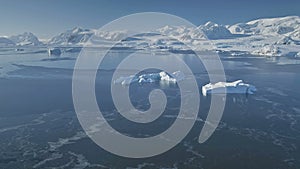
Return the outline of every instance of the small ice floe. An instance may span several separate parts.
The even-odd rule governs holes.
[[[24,49],[22,48],[16,48],[15,51],[17,52],[24,51]]]
[[[54,55],[52,56],[60,56],[61,54],[62,53],[60,48],[48,48],[48,55],[50,56]]]
[[[71,47],[73,48],[69,48],[65,49],[65,52],[72,53],[79,53],[80,52],[82,48],[80,47]]]
[[[163,71],[162,71],[158,73],[150,73],[142,74],[138,76],[132,75],[125,77],[121,77],[119,78],[114,81],[115,84],[128,85],[131,83],[135,83],[136,82],[141,84],[146,83],[152,83],[156,82],[163,81],[174,83],[175,83],[184,79],[185,77],[185,75],[180,71],[178,71],[174,72],[170,75]]]
[[[230,82],[220,82],[212,84],[212,83],[207,84],[202,87],[202,94],[205,96],[212,93],[214,94],[218,94],[226,92],[227,93],[238,93],[249,94],[253,94],[256,90],[255,86],[248,84],[245,83],[241,80],[236,80],[238,81]],[[225,91],[224,89],[225,87]]]
[[[300,52],[298,52],[295,56],[295,58],[300,58]]]

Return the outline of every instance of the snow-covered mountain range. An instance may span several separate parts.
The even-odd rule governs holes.
[[[26,32],[22,34],[9,37],[0,37],[0,47],[24,46],[39,46],[44,45],[35,35],[29,32]]]
[[[300,16],[287,16],[287,17],[260,19],[255,20],[245,23],[240,23],[232,25],[221,25],[211,22],[201,25],[196,28],[192,28],[183,26],[176,26],[168,25],[159,29],[155,30],[158,34],[143,34],[124,39],[127,33],[126,31],[102,32],[98,32],[94,29],[89,29],[75,28],[64,32],[50,39],[43,44],[36,36],[31,33],[25,33],[20,35],[8,37],[0,37],[0,46],[53,46],[57,47],[64,46],[81,46],[87,42],[91,36],[96,34],[97,37],[108,41],[118,41],[122,40],[121,44],[127,47],[140,48],[148,48],[169,49],[171,48],[182,49],[185,43],[192,44],[192,49],[197,50],[212,50],[210,45],[206,45],[203,42],[206,36],[215,47],[213,50],[222,51],[233,51],[246,52],[258,55],[286,55],[292,53],[300,55]]]
[[[47,44],[50,45],[55,45],[53,46],[62,45],[79,45],[83,44],[88,41],[88,40],[94,33],[94,31],[92,30],[79,28],[77,27],[72,30],[67,30],[67,31],[56,36],[50,39]]]
[[[0,47],[14,46],[16,44],[14,42],[9,39],[5,37],[0,37]]]
[[[25,32],[25,33],[18,35],[9,37],[10,40],[17,46],[38,46],[43,45],[43,43],[39,41],[39,40],[34,34],[29,32]]]
[[[94,29],[84,29],[77,27],[75,27],[75,28],[71,30],[67,30],[67,31],[60,34],[50,39],[47,43],[47,45],[52,46],[81,46],[87,42],[90,38],[92,35],[96,35],[99,38],[110,41],[117,41],[122,40],[122,36],[123,38],[126,34],[126,32],[122,31],[102,32],[100,32]]]
[[[298,16],[290,16],[286,17],[276,18],[261,19],[255,20],[245,23],[240,23],[233,25],[228,28],[229,29],[231,33],[236,34],[259,35],[269,35],[278,36],[282,35],[289,36],[294,39],[300,39],[300,17]]]

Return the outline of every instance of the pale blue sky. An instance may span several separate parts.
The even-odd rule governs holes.
[[[231,24],[239,22],[245,22],[254,19],[268,17],[272,17],[292,15],[300,15],[300,0],[249,0],[245,1],[229,0],[207,0],[203,1],[199,0],[114,0],[25,0],[0,0],[0,19],[1,23],[0,32],[0,36],[18,34],[27,31],[31,32],[42,38],[47,38],[77,26],[85,28],[98,28],[107,23],[122,16],[138,12],[161,12],[173,14],[184,18],[197,25],[202,24],[210,20],[217,23],[224,24]]]

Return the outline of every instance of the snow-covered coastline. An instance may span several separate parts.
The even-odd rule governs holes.
[[[88,42],[89,38],[94,35],[106,42],[121,42],[117,45],[124,47],[143,49],[172,50],[172,51],[185,50],[188,48],[183,44],[188,44],[192,49],[197,51],[210,50],[228,52],[235,51],[254,55],[269,56],[298,56],[300,52],[300,16],[285,16],[287,17],[259,19],[243,23],[239,23],[232,25],[221,25],[211,22],[201,25],[196,28],[192,28],[183,26],[176,26],[168,25],[153,31],[157,32],[157,34],[143,34],[128,38],[125,38],[127,33],[126,30],[115,31],[111,32],[99,32],[95,29],[86,29],[75,27],[75,28],[61,33],[46,41],[39,40],[34,34],[27,32],[19,35],[8,37],[0,37],[0,47],[22,47],[26,46],[61,47],[81,47]],[[208,44],[206,37],[211,41]]]

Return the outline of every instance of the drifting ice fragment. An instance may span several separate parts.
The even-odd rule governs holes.
[[[176,71],[172,73],[172,76],[177,80],[175,81],[180,81],[184,80],[185,76],[183,73],[184,72],[178,71]]]
[[[202,93],[205,97],[208,94],[214,93],[215,94],[227,92],[225,93],[240,93],[249,94],[253,94],[256,90],[255,86],[248,84],[242,82],[244,81],[240,80],[236,80],[238,81],[230,82],[219,82],[214,84],[210,83],[203,86],[202,89]],[[225,88],[226,90],[223,89]]]
[[[136,80],[132,78],[134,78],[134,75],[132,75],[125,77],[121,77],[115,80],[114,83],[115,84],[127,85],[130,84],[131,81]]]
[[[150,83],[162,81],[166,81],[168,82],[175,83],[184,79],[185,77],[183,73],[179,71],[173,72],[170,77],[166,72],[162,71],[163,72],[155,73],[149,73],[138,76],[131,75],[126,77],[121,77],[115,80],[114,82],[115,84],[128,85],[131,83],[137,82],[141,84],[146,83]]]

